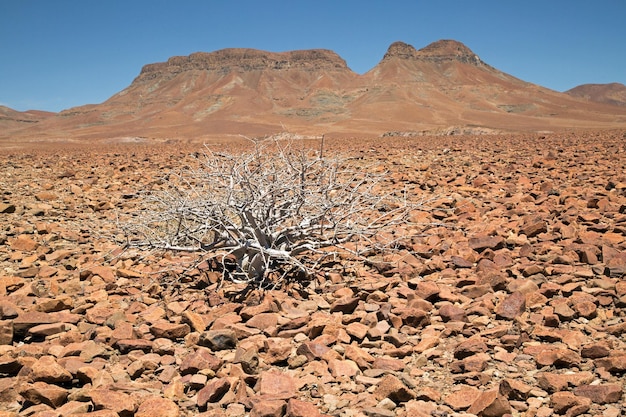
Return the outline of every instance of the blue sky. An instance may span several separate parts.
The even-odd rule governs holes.
[[[376,66],[392,42],[400,40],[420,48],[440,39],[453,39],[462,42],[489,64],[516,77],[559,91],[586,83],[626,82],[626,0],[384,0],[284,0],[99,0],[0,0],[0,104],[19,110],[37,109],[55,111],[90,103],[100,103],[129,85],[145,64],[164,61],[173,56],[233,47],[253,48],[276,52],[300,49],[323,48],[336,51],[354,72],[363,73]]]

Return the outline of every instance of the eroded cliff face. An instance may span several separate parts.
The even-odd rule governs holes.
[[[193,70],[210,71],[223,75],[236,71],[295,70],[311,72],[320,71],[329,71],[352,72],[342,58],[333,51],[322,49],[302,50],[286,52],[269,52],[252,49],[229,48],[209,53],[201,52],[194,53],[188,56],[178,56],[170,58],[167,62],[157,63],[145,65],[134,82],[144,82],[160,78],[170,79],[180,73]]]
[[[452,40],[440,40],[418,50],[412,46],[403,42],[394,42],[388,49],[382,61],[387,61],[396,58],[408,60],[435,62],[456,61],[477,66],[486,65],[472,50],[460,42]]]

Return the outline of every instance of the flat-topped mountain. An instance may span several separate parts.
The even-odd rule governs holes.
[[[511,131],[553,130],[567,128],[613,128],[626,126],[626,109],[588,101],[520,80],[485,63],[470,48],[455,40],[439,40],[419,50],[403,42],[393,42],[376,66],[362,76],[353,72],[342,58],[332,51],[323,49],[283,52],[270,52],[251,49],[225,49],[208,53],[203,52],[173,57],[164,62],[145,65],[130,85],[101,104],[81,106],[63,111],[34,125],[12,131],[10,137],[87,138],[143,137],[154,138],[200,138],[227,134],[262,135],[287,130],[304,134],[338,133],[379,135],[391,131],[441,130],[454,126],[466,126]]]

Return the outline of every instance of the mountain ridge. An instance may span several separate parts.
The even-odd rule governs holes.
[[[392,43],[377,65],[364,74],[356,74],[338,54],[326,49],[273,52],[242,48],[232,48],[172,57],[164,62],[144,65],[130,85],[104,102],[67,109],[30,126],[10,129],[10,137],[66,137],[92,139],[129,136],[198,138],[228,134],[262,135],[288,129],[305,134],[333,133],[382,135],[386,132],[445,130],[451,127],[473,126],[488,129],[514,131],[530,131],[572,128],[620,128],[626,126],[626,109],[592,102],[548,89],[519,79],[485,63],[467,46],[455,40],[439,40],[419,49],[400,41]]]

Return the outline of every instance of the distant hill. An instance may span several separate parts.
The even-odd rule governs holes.
[[[596,102],[620,106],[626,106],[626,85],[619,83],[610,83],[606,84],[583,84],[564,92],[574,97],[582,98]]]
[[[442,132],[473,131],[530,131],[572,128],[605,128],[626,127],[626,108],[591,102],[520,80],[485,63],[468,47],[454,40],[440,40],[418,50],[402,41],[393,43],[376,66],[362,76],[353,72],[342,58],[332,51],[322,49],[276,53],[251,49],[226,49],[208,53],[203,52],[169,58],[166,62],[145,65],[130,85],[103,103],[72,108],[12,133],[11,137],[64,138],[200,138],[223,135],[263,135],[287,130],[303,134],[331,133],[380,135],[389,132],[437,131]]]

